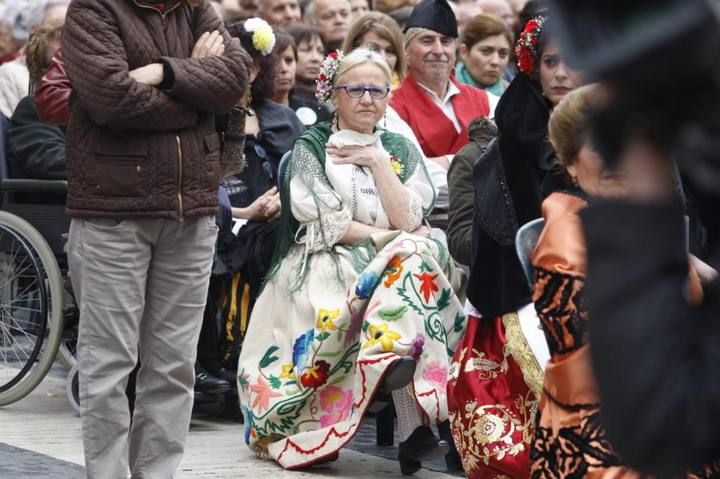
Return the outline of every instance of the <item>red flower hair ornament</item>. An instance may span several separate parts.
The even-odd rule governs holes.
[[[528,20],[516,43],[515,50],[519,70],[526,75],[530,75],[534,72],[538,58],[538,47],[539,37],[543,29],[546,20],[545,16],[539,15]]]
[[[336,78],[337,72],[344,57],[343,53],[339,50],[331,52],[323,61],[318,75],[316,79],[316,89],[315,96],[321,103],[325,103],[329,101],[332,95]]]

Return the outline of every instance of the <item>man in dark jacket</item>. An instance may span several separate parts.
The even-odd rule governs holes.
[[[448,170],[449,218],[447,236],[449,250],[452,256],[458,263],[470,267],[472,256],[472,232],[475,195],[473,181],[473,167],[478,159],[492,139],[497,136],[497,128],[493,121],[484,116],[473,121],[468,127],[470,143],[461,149],[455,156]]]
[[[60,127],[40,121],[35,104],[35,95],[29,95],[21,100],[11,117],[8,132],[8,159],[10,176],[14,178],[49,179],[65,179],[65,134]]]
[[[88,478],[126,478],[129,470],[134,478],[172,478],[182,456],[192,408],[195,352],[208,286],[217,229],[214,220],[219,179],[222,173],[219,139],[214,128],[214,114],[231,109],[247,89],[250,58],[237,42],[227,35],[209,0],[72,0],[63,35],[63,58],[72,87],[66,156],[68,186],[67,211],[72,217],[68,250],[70,271],[80,311],[78,350],[85,458]],[[127,379],[139,359],[141,366],[138,373],[135,408],[131,419],[124,392]]]

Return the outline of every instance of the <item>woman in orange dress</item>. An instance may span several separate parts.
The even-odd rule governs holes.
[[[553,193],[543,203],[542,210],[545,226],[532,257],[535,273],[533,300],[545,334],[551,357],[546,366],[538,420],[530,453],[532,479],[587,478],[640,478],[639,474],[625,467],[607,439],[600,423],[600,401],[591,366],[588,339],[588,314],[583,301],[587,254],[582,225],[579,213],[593,198],[616,198],[625,195],[624,177],[605,169],[601,158],[593,149],[589,141],[588,125],[593,106],[597,104],[598,88],[592,85],[570,92],[553,111],[549,124],[549,135],[559,162],[575,186],[574,190]],[[690,268],[688,298],[691,303],[702,302],[702,285],[695,269]],[[704,470],[691,473],[687,477],[715,477],[719,470],[708,465]]]

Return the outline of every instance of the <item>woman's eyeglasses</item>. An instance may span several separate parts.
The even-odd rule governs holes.
[[[384,99],[391,92],[389,87],[354,85],[337,85],[334,89],[343,89],[350,98],[359,99],[363,97],[366,91],[368,92],[371,98],[377,100]]]

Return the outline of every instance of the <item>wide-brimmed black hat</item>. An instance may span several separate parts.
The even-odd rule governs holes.
[[[454,13],[446,0],[421,0],[413,9],[405,27],[405,32],[411,28],[423,28],[428,29],[449,37],[458,38],[457,20]]]

